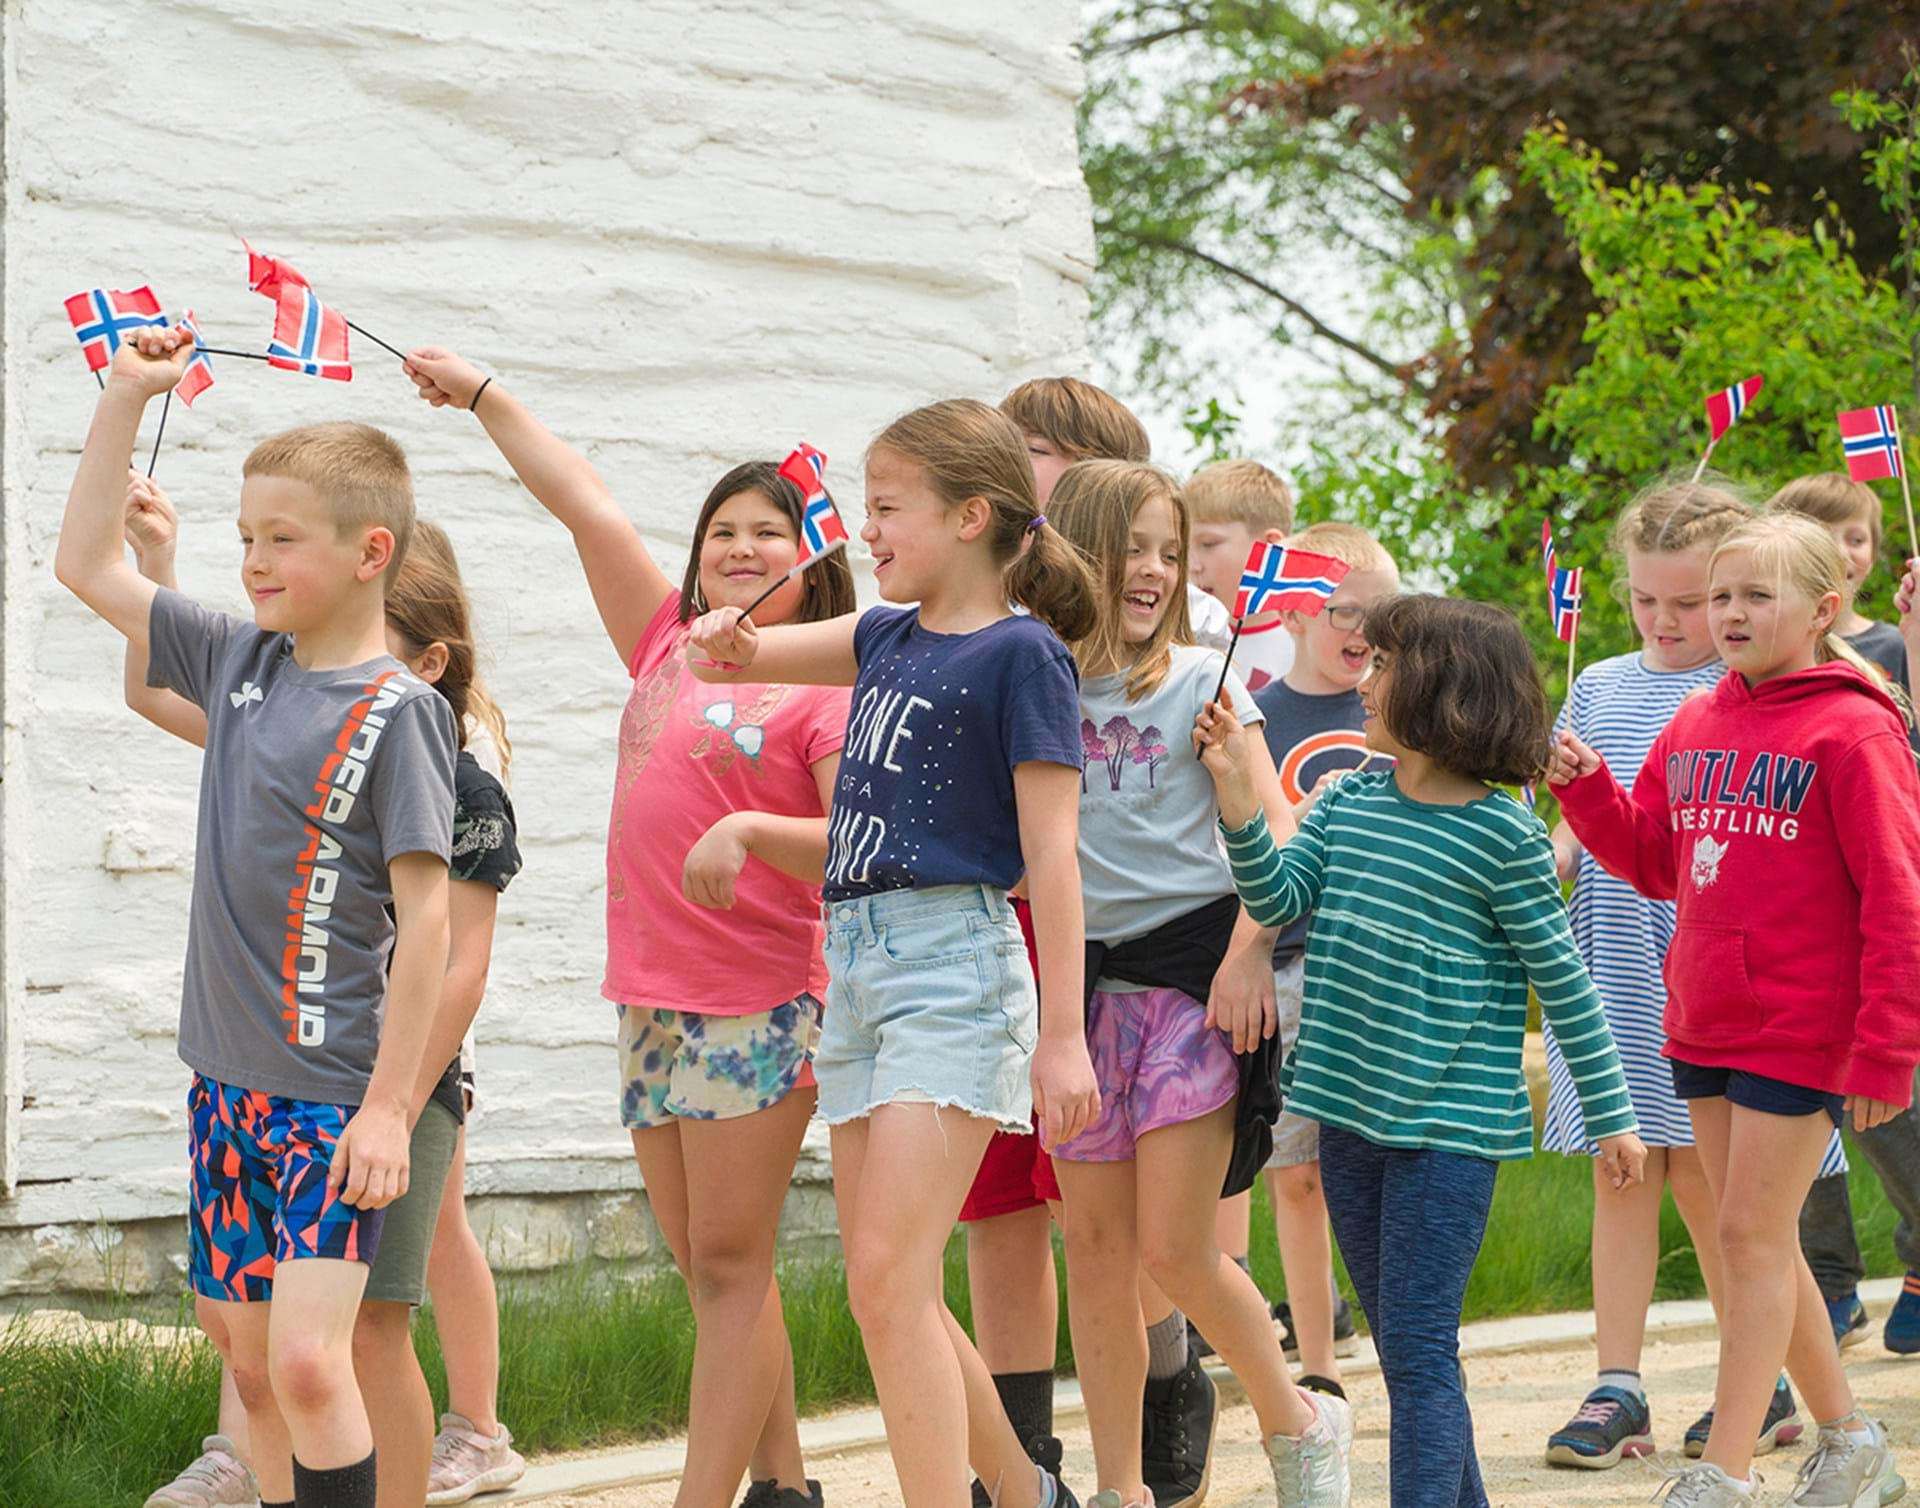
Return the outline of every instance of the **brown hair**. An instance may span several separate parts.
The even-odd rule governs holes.
[[[1125,679],[1129,702],[1157,690],[1170,669],[1173,645],[1193,643],[1186,590],[1190,529],[1178,486],[1169,475],[1148,464],[1114,460],[1085,460],[1064,470],[1047,505],[1051,521],[1088,559],[1098,581],[1094,629],[1070,645],[1084,675],[1087,665],[1133,662]],[[1153,634],[1142,644],[1129,647],[1121,630],[1120,601],[1128,573],[1132,523],[1142,508],[1158,498],[1168,502],[1175,521],[1178,544],[1177,578],[1169,603]]]
[[[1216,462],[1197,470],[1186,485],[1185,495],[1192,518],[1197,523],[1239,522],[1257,535],[1273,529],[1290,534],[1294,524],[1294,504],[1288,484],[1281,477],[1260,463],[1245,459]]]
[[[1146,462],[1150,457],[1150,440],[1144,427],[1131,411],[1101,388],[1070,376],[1034,379],[1020,384],[1002,399],[999,407],[1022,431],[1047,441],[1070,460],[1101,459]]]
[[[1321,521],[1291,536],[1286,542],[1289,547],[1295,547],[1343,562],[1354,570],[1391,572],[1397,577],[1398,567],[1391,555],[1371,533],[1359,526],[1339,521]]]
[[[713,516],[724,503],[744,492],[759,493],[781,511],[793,528],[796,541],[800,538],[805,502],[797,485],[779,474],[778,463],[761,461],[738,464],[722,476],[710,491],[697,517],[691,550],[682,583],[678,615],[681,624],[708,610],[700,584],[700,553]],[[856,608],[855,588],[845,549],[811,565],[801,575],[802,595],[794,622],[816,622],[850,613]]]
[[[1798,512],[1778,511],[1759,516],[1726,535],[1715,548],[1709,567],[1725,552],[1743,548],[1754,553],[1756,569],[1801,593],[1811,602],[1837,592],[1843,607],[1849,596],[1845,561],[1826,527],[1816,519]],[[1905,689],[1894,684],[1881,668],[1864,657],[1830,627],[1815,643],[1816,664],[1842,660],[1864,674],[1872,684],[1889,693],[1910,726],[1914,720]]]
[[[1098,613],[1093,571],[1077,549],[1044,520],[1037,501],[1034,476],[1021,429],[1001,411],[973,399],[955,399],[933,403],[898,417],[873,441],[872,449],[884,450],[921,467],[930,486],[949,509],[978,497],[988,502],[992,517],[984,537],[994,560],[1004,568],[1007,596],[1072,644],[1092,632]]]
[[[410,657],[417,657],[436,641],[446,646],[447,667],[434,685],[453,708],[460,747],[466,747],[469,716],[486,729],[498,749],[503,773],[510,766],[511,752],[504,715],[480,682],[470,608],[451,541],[437,524],[422,519],[415,523],[413,546],[386,594],[384,608],[387,624],[405,641]]]
[[[393,537],[393,552],[382,578],[390,589],[404,560],[416,524],[413,489],[404,450],[380,429],[359,423],[335,422],[308,426],[276,434],[256,444],[243,464],[243,478],[259,475],[299,481],[313,488],[328,508],[340,535],[366,526],[385,528]]]
[[[1608,541],[1618,567],[1609,588],[1617,601],[1625,602],[1630,592],[1628,552],[1644,554],[1677,554],[1702,544],[1714,547],[1728,532],[1755,516],[1750,502],[1722,478],[1702,484],[1679,476],[1663,477],[1642,490],[1617,518]]]
[[[1537,664],[1516,618],[1504,609],[1477,602],[1422,594],[1399,594],[1378,601],[1366,614],[1366,635],[1376,653],[1391,657],[1385,699],[1377,708],[1393,740],[1454,773],[1495,784],[1517,785],[1538,779],[1546,770],[1550,728],[1545,694]]]
[[[1793,479],[1780,488],[1767,502],[1768,511],[1784,511],[1806,516],[1830,528],[1863,519],[1869,529],[1873,554],[1877,557],[1882,547],[1884,520],[1880,498],[1871,488],[1842,473],[1824,472]]]

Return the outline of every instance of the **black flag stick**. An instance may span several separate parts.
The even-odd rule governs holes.
[[[403,353],[350,320],[343,320],[348,327],[381,347],[404,362],[407,358]]]
[[[147,474],[150,479],[155,470],[167,419],[170,409],[171,389],[166,394]]]
[[[1212,701],[1217,704],[1222,696],[1226,679],[1230,670],[1231,659],[1241,632],[1243,619],[1235,619],[1221,674]]]
[[[802,573],[808,566],[845,548],[848,540],[841,538],[832,541],[823,549],[810,556],[806,560],[798,562],[767,588],[742,612],[741,617],[743,621],[747,618],[775,592],[790,580]]]
[[[272,358],[265,354],[224,348],[217,348],[197,343],[194,350],[211,355],[217,354],[242,359],[250,359],[270,362]]]

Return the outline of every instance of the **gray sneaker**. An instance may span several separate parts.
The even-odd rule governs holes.
[[[1345,1399],[1316,1393],[1309,1400],[1318,1414],[1312,1425],[1299,1438],[1275,1434],[1265,1444],[1273,1474],[1278,1508],[1350,1508],[1351,1490],[1348,1463],[1353,1435],[1352,1411]]]
[[[1154,1498],[1150,1489],[1143,1489],[1143,1501],[1135,1504],[1125,1504],[1117,1490],[1109,1489],[1097,1493],[1088,1501],[1087,1508],[1154,1508]]]
[[[1839,1428],[1821,1427],[1813,1451],[1799,1472],[1789,1503],[1804,1508],[1881,1508],[1905,1496],[1906,1484],[1898,1474],[1880,1424],[1869,1419],[1872,1443],[1856,1441]]]
[[[1698,1464],[1667,1473],[1663,1485],[1654,1493],[1654,1500],[1664,1502],[1666,1508],[1749,1508],[1756,1502],[1755,1491],[1761,1481],[1756,1473],[1752,1485],[1743,1487],[1727,1476],[1719,1467],[1703,1461]]]
[[[512,1448],[510,1431],[502,1424],[493,1438],[477,1432],[468,1418],[448,1412],[441,1417],[441,1429],[433,1445],[427,1504],[436,1505],[465,1503],[477,1494],[503,1489],[519,1480],[526,1470],[525,1460]]]
[[[258,1508],[258,1488],[252,1473],[238,1458],[234,1445],[227,1437],[218,1434],[203,1438],[203,1454],[181,1471],[174,1481],[158,1489],[146,1500],[144,1508]]]

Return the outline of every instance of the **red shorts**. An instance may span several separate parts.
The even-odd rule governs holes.
[[[1001,1133],[992,1137],[960,1214],[961,1222],[973,1222],[1021,1212],[1062,1199],[1050,1156],[1041,1149],[1037,1131],[1030,1135]],[[1017,898],[1012,902],[1023,932],[1030,961],[1037,971],[1037,952],[1029,904]]]

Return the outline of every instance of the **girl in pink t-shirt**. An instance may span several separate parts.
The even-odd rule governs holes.
[[[687,670],[683,652],[692,618],[715,608],[746,606],[796,561],[803,498],[770,462],[740,464],[720,479],[703,504],[685,577],[677,592],[590,464],[540,425],[503,387],[448,351],[415,351],[407,367],[428,402],[471,408],[533,496],[572,532],[602,623],[633,684],[622,722],[608,849],[608,963],[602,993],[617,1006],[623,1113],[652,1207],[692,1293],[697,1326],[686,1462],[675,1505],[690,1508],[727,1501],[751,1466],[751,1500],[765,1508],[807,1508],[819,1489],[805,1480],[794,1411],[791,1359],[772,1262],[778,1216],[816,1096],[811,1066],[825,990],[820,899],[830,799],[848,718],[848,688],[702,684]],[[853,611],[852,575],[841,553],[818,563],[753,610],[759,624],[819,621]]]

